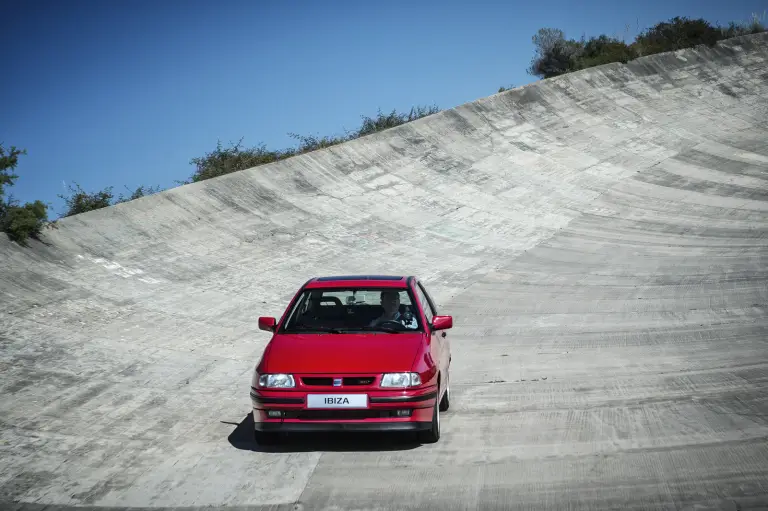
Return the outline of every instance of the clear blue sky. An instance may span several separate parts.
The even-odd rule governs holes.
[[[403,111],[418,104],[449,108],[495,93],[500,85],[522,85],[536,80],[525,72],[533,53],[531,37],[541,27],[562,28],[568,37],[606,33],[631,38],[640,30],[676,15],[703,18],[722,24],[768,10],[768,0],[648,0],[634,3],[621,0],[465,0],[388,0],[379,2],[360,0],[263,0],[243,1],[1,0],[0,5],[0,43],[5,77],[1,85],[0,142],[28,149],[16,171],[20,177],[11,191],[21,201],[40,199],[53,205],[50,217],[58,217],[65,207],[57,195],[66,192],[65,183],[78,182],[90,192],[112,185],[116,194],[143,184],[169,187],[194,172],[189,160],[215,148],[218,139],[227,144],[243,137],[244,144],[283,148],[296,144],[287,133],[330,135],[358,127],[361,115],[375,115],[377,109]]]

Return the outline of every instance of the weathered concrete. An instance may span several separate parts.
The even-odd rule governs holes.
[[[199,506],[271,509],[558,509],[750,509],[768,502],[768,38],[764,33],[703,48],[592,69],[489,97],[389,131],[287,161],[180,188],[134,202],[66,219],[46,235],[49,245],[23,249],[0,240],[0,333],[2,359],[0,499],[20,509],[77,506],[184,508]],[[455,315],[452,408],[443,418],[443,437],[437,445],[421,446],[396,437],[308,437],[276,452],[264,452],[249,439],[249,375],[268,337],[254,325],[258,314],[278,315],[297,286],[313,275],[359,272],[414,273],[427,279],[446,313]]]

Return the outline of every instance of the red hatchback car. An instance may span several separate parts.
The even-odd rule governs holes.
[[[434,303],[417,277],[368,275],[324,277],[310,279],[296,293],[279,322],[271,317],[259,317],[259,328],[274,333],[253,373],[250,396],[252,401],[256,440],[262,444],[276,441],[280,432],[336,431],[416,431],[423,443],[437,442],[440,437],[440,413],[449,409],[451,349],[446,330],[452,328],[452,316],[439,315]]]

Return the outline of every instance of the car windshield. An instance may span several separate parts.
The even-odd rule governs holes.
[[[420,330],[421,326],[416,307],[409,290],[405,289],[335,288],[331,289],[308,289],[302,293],[290,313],[281,332],[290,333],[322,332],[337,333],[356,331],[377,331],[394,333]]]

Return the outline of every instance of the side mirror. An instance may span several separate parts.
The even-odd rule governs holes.
[[[435,330],[443,330],[452,328],[453,325],[452,316],[434,316],[432,320],[432,328]]]
[[[276,319],[273,317],[259,317],[258,321],[258,325],[259,329],[267,331],[274,331],[276,324]]]

